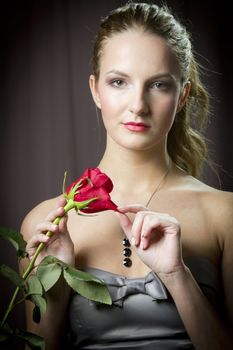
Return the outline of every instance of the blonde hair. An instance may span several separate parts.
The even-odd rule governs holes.
[[[179,21],[174,18],[169,9],[165,6],[160,7],[154,4],[129,2],[129,3],[110,12],[108,16],[102,19],[99,31],[97,34],[94,46],[92,58],[92,65],[93,73],[98,80],[100,68],[100,62],[104,47],[107,40],[116,34],[126,31],[132,28],[139,28],[149,33],[155,34],[163,38],[177,58],[182,74],[182,81],[184,85],[189,80],[191,84],[190,93],[185,105],[177,114],[172,127],[168,135],[167,149],[172,161],[179,167],[195,177],[199,176],[202,166],[207,154],[207,149],[205,141],[201,133],[206,124],[208,112],[209,101],[207,92],[200,80],[199,67],[192,51],[190,36],[186,29]]]

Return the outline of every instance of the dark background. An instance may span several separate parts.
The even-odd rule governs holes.
[[[97,115],[89,90],[88,81],[93,40],[100,18],[116,7],[126,2],[117,0],[64,0],[44,1],[8,0],[0,9],[1,46],[0,51],[0,124],[1,135],[0,142],[0,204],[0,225],[18,229],[25,214],[38,203],[48,198],[58,195],[61,191],[64,171],[69,170],[69,181],[76,179],[87,166],[96,166],[101,157],[105,141],[101,120]],[[193,37],[193,45],[199,61],[203,66],[203,79],[210,93],[212,110],[206,136],[209,141],[210,153],[220,176],[207,169],[203,178],[208,184],[229,191],[233,191],[232,134],[233,121],[232,112],[232,65],[233,59],[230,47],[232,43],[232,22],[230,2],[225,1],[214,5],[212,1],[172,0],[166,2],[188,28]],[[17,263],[14,250],[8,243],[0,241],[0,261],[16,267]],[[1,278],[0,283],[0,315],[9,298],[11,286]],[[23,326],[24,315],[23,308],[19,307],[12,321]],[[162,1],[153,1],[159,5]]]

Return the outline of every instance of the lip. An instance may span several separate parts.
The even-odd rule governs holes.
[[[138,132],[143,132],[149,130],[150,126],[144,123],[140,122],[139,123],[135,122],[125,122],[127,123],[123,123],[124,127],[129,130],[131,131]]]

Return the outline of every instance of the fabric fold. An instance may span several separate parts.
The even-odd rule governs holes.
[[[157,276],[152,272],[151,272],[143,278],[132,278],[120,277],[114,278],[114,283],[108,284],[110,295],[111,293],[113,304],[123,307],[124,299],[130,295],[139,293],[146,294],[150,296],[155,300],[167,300],[167,294],[166,290],[164,286]],[[109,283],[109,279],[108,282]]]

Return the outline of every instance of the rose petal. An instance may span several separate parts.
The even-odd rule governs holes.
[[[77,189],[77,193],[74,196],[74,201],[78,202],[82,202],[86,200],[94,198],[99,198],[89,204],[87,208],[83,209],[82,208],[82,212],[88,213],[92,213],[101,211],[106,210],[117,210],[117,206],[112,202],[110,197],[109,192],[111,192],[113,188],[113,184],[110,178],[105,174],[101,172],[99,168],[87,168],[82,175],[65,190],[68,195],[75,185],[82,180],[81,186]],[[90,179],[90,181],[87,180]]]

